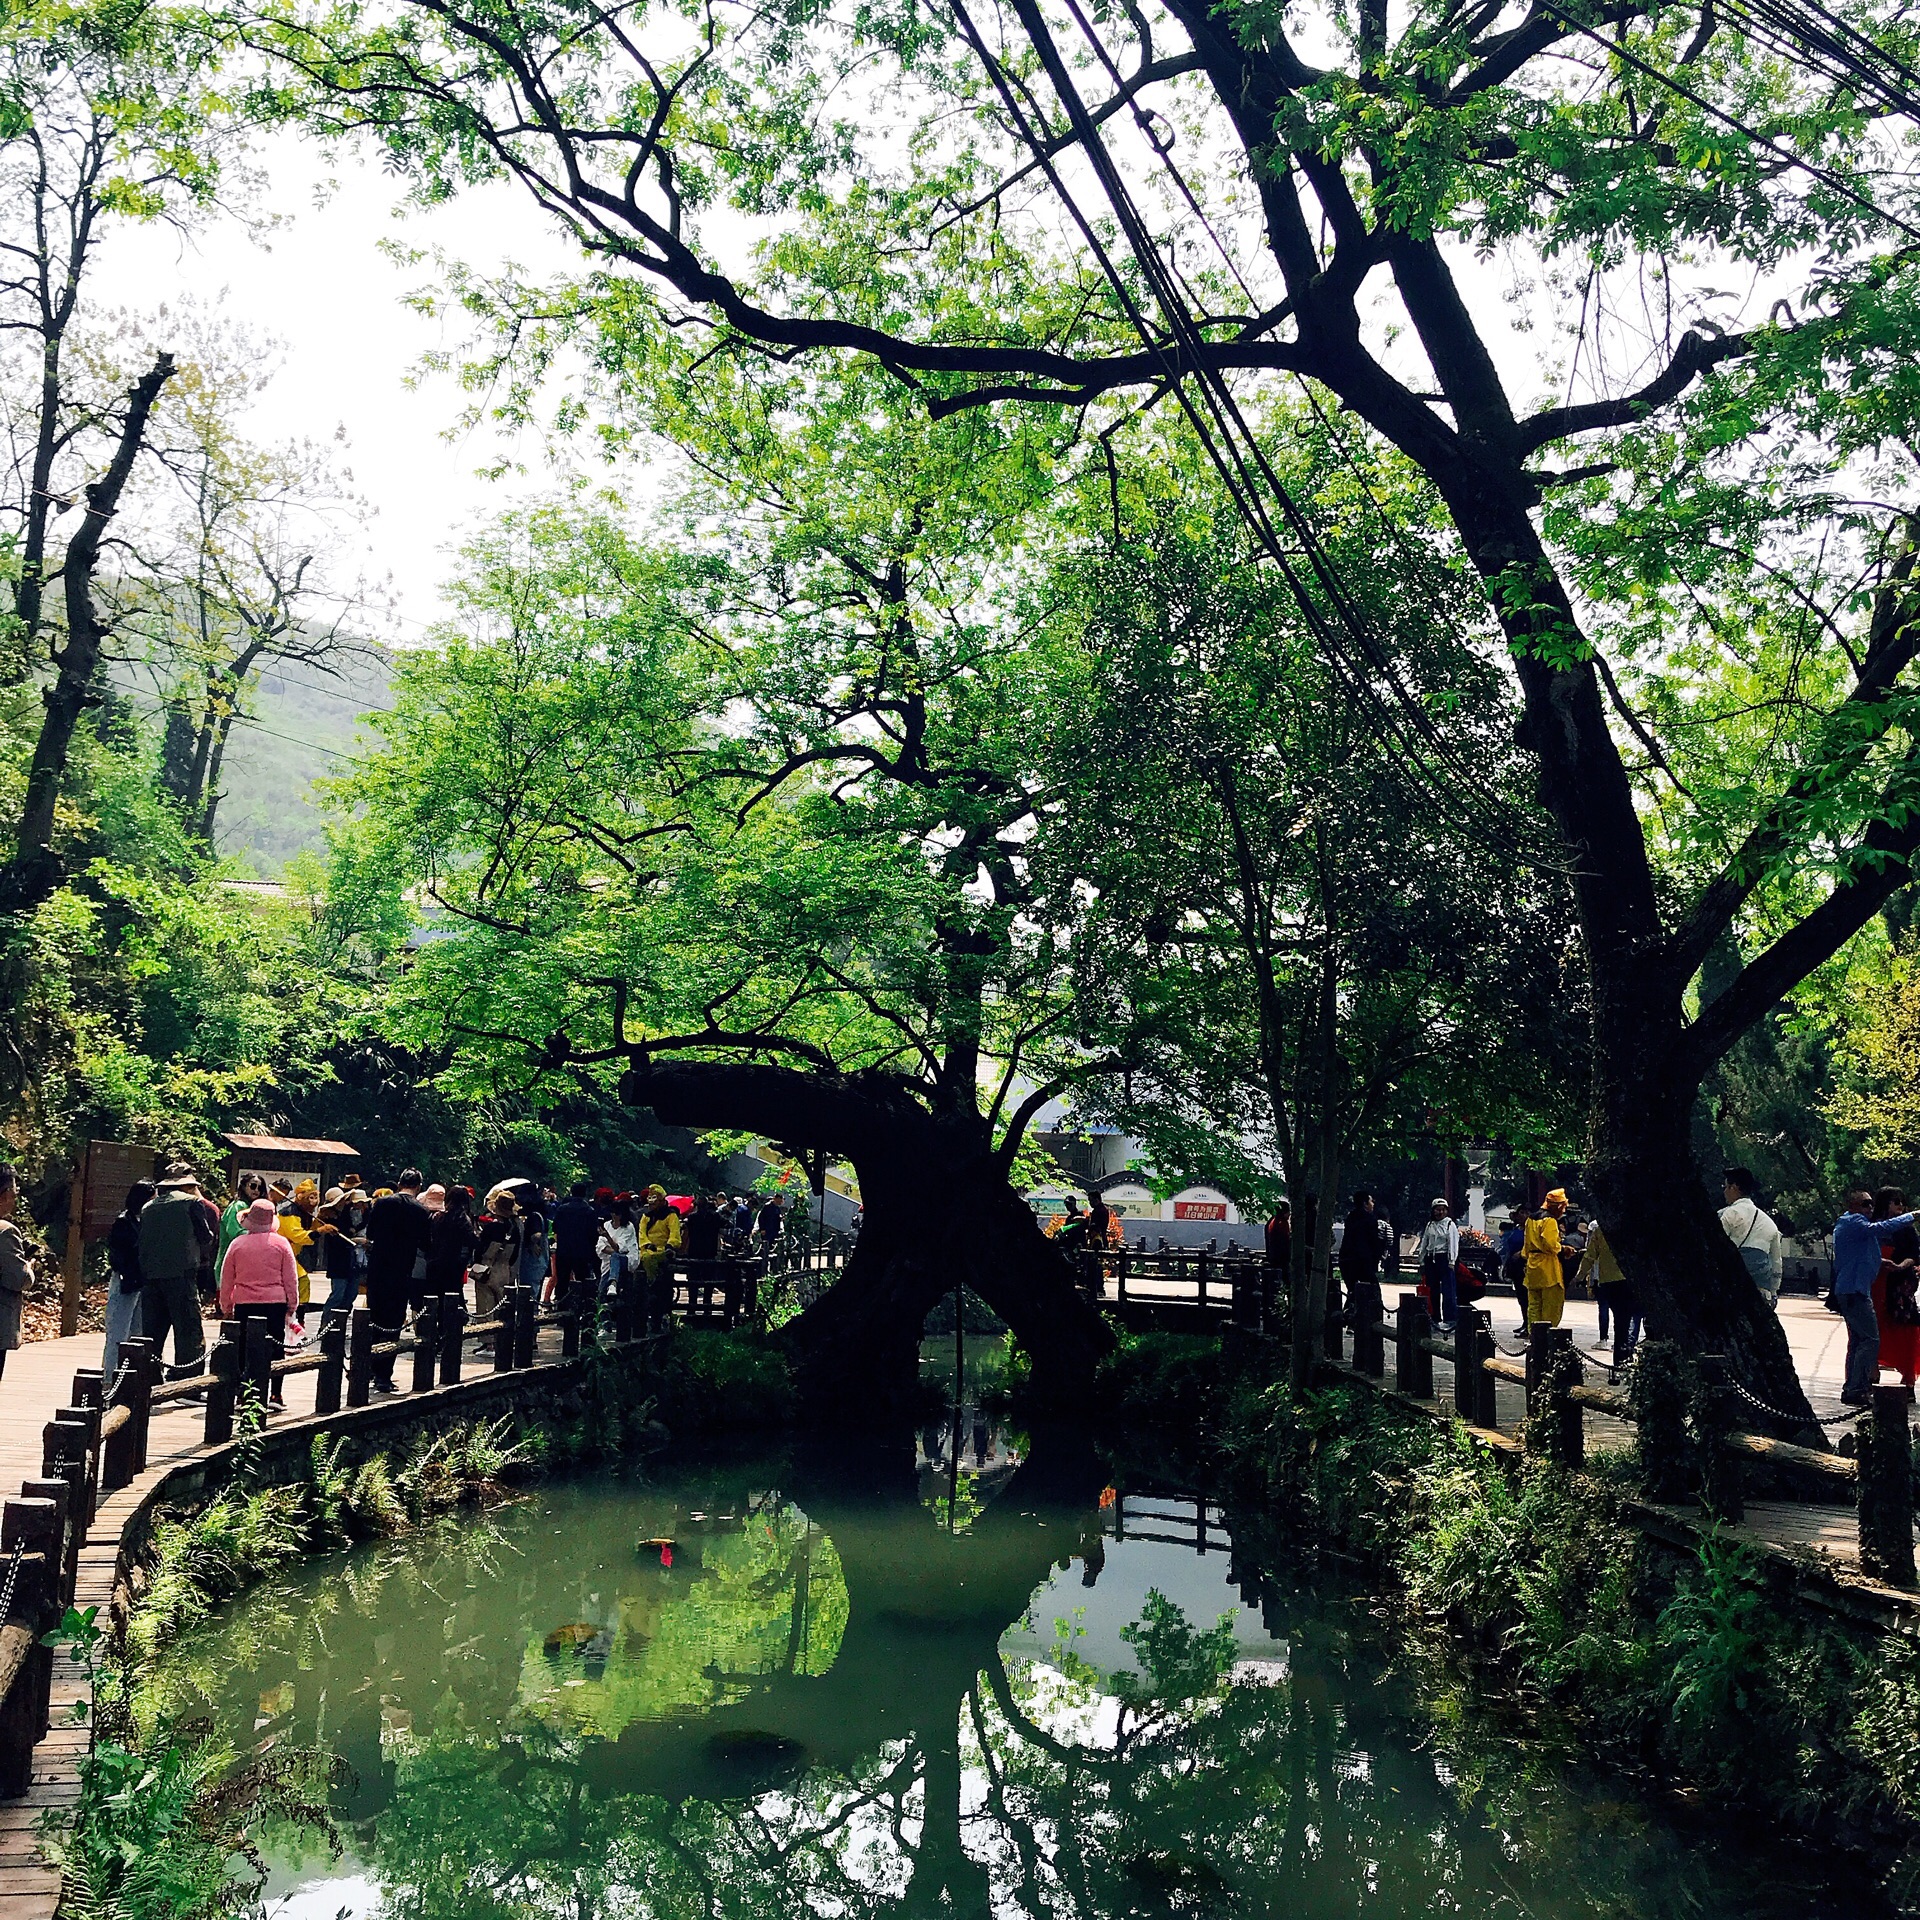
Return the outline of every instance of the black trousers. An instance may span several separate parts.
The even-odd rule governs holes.
[[[169,1331],[173,1337],[173,1360],[168,1372],[171,1378],[190,1378],[203,1374],[206,1350],[196,1272],[181,1275],[149,1278],[141,1290],[141,1322],[143,1334],[154,1342],[155,1358],[159,1357]]]
[[[366,1283],[366,1293],[369,1312],[382,1340],[396,1338],[403,1325],[407,1309],[410,1273],[409,1269],[369,1271]],[[395,1355],[386,1355],[376,1360],[374,1378],[383,1384],[392,1384]]]

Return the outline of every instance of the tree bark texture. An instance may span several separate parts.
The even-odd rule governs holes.
[[[783,1331],[804,1393],[850,1417],[888,1425],[910,1416],[917,1394],[919,1344],[928,1311],[957,1286],[969,1287],[1005,1320],[1031,1359],[1034,1394],[1062,1411],[1085,1406],[1113,1335],[1095,1306],[1077,1289],[1067,1258],[1047,1239],[993,1157],[987,1126],[975,1115],[931,1114],[903,1082],[880,1075],[840,1076],[772,1065],[665,1059],[632,1070],[622,1079],[622,1096],[673,1126],[751,1128],[771,1138],[821,1146],[850,1160],[858,1172],[865,1218],[860,1238],[840,1279]]]
[[[60,869],[52,845],[56,806],[79,721],[94,698],[93,686],[108,630],[94,601],[94,582],[105,537],[118,508],[160,392],[175,370],[172,355],[163,352],[129,391],[119,439],[105,472],[85,488],[86,511],[80,526],[66,547],[61,571],[67,618],[66,641],[57,654],[55,681],[45,692],[45,713],[29,770],[14,857],[0,873],[0,911],[25,911],[43,900],[59,885]]]

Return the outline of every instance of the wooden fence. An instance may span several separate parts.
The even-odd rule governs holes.
[[[147,1467],[150,1421],[156,1408],[203,1402],[202,1440],[210,1447],[232,1441],[243,1405],[273,1409],[287,1377],[315,1373],[315,1415],[459,1382],[475,1363],[499,1374],[532,1367],[541,1328],[559,1328],[562,1358],[578,1355],[586,1338],[615,1348],[656,1334],[670,1316],[696,1325],[734,1326],[755,1321],[768,1275],[822,1278],[844,1263],[844,1247],[794,1247],[765,1258],[675,1262],[665,1284],[651,1291],[639,1283],[611,1290],[599,1301],[542,1313],[528,1288],[511,1289],[486,1318],[471,1318],[463,1293],[429,1297],[406,1330],[381,1330],[365,1306],[321,1330],[311,1352],[286,1355],[279,1337],[283,1311],[278,1305],[243,1308],[223,1324],[200,1375],[163,1381],[153,1341],[136,1337],[120,1343],[118,1372],[110,1384],[97,1368],[75,1371],[71,1404],[56,1411],[44,1429],[42,1477],[22,1481],[19,1496],[0,1503],[0,1800],[21,1798],[28,1791],[33,1748],[49,1731],[53,1654],[41,1639],[58,1625],[74,1592],[80,1552],[102,1497],[127,1485]]]
[[[1913,1466],[1907,1390],[1878,1386],[1858,1430],[1858,1457],[1805,1447],[1742,1427],[1744,1395],[1721,1357],[1706,1354],[1693,1361],[1694,1387],[1649,1372],[1632,1393],[1583,1381],[1585,1362],[1568,1329],[1535,1325],[1521,1360],[1499,1353],[1485,1311],[1462,1305],[1451,1341],[1436,1338],[1427,1308],[1418,1293],[1403,1293],[1389,1320],[1377,1287],[1356,1290],[1361,1296],[1344,1315],[1328,1317],[1323,1350],[1331,1361],[1348,1362],[1345,1333],[1352,1328],[1351,1368],[1363,1377],[1384,1382],[1390,1346],[1394,1389],[1414,1401],[1434,1400],[1433,1360],[1441,1357],[1453,1367],[1453,1407],[1461,1421],[1500,1440],[1494,1406],[1495,1385],[1503,1379],[1523,1387],[1528,1411],[1527,1445],[1572,1468],[1583,1464],[1587,1448],[1586,1420],[1595,1413],[1628,1423],[1655,1423],[1672,1452],[1689,1430],[1699,1436],[1699,1498],[1715,1518],[1741,1519],[1740,1463],[1765,1463],[1819,1483],[1833,1499],[1855,1502],[1862,1571],[1891,1586],[1915,1588]],[[1683,1473],[1685,1462],[1675,1459],[1666,1468]]]

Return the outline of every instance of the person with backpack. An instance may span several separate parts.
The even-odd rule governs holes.
[[[441,1198],[438,1209],[428,1206],[429,1215],[427,1268],[424,1287],[428,1294],[452,1294],[463,1300],[476,1241],[475,1229],[470,1215],[471,1195],[468,1189],[455,1183],[441,1188],[429,1188],[423,1198],[423,1206],[437,1190]]]
[[[142,1276],[142,1325],[158,1356],[170,1332],[173,1338],[173,1362],[167,1373],[170,1379],[194,1378],[203,1373],[206,1352],[198,1285],[203,1260],[210,1260],[215,1236],[199,1197],[197,1178],[189,1164],[170,1164],[153,1200],[143,1209],[138,1222],[138,1251]]]
[[[1525,1265],[1524,1241],[1526,1218],[1525,1211],[1516,1203],[1511,1211],[1508,1223],[1498,1243],[1497,1253],[1500,1264],[1500,1277],[1511,1286],[1519,1308],[1518,1334],[1524,1338],[1526,1334]]]
[[[1601,1222],[1592,1221],[1576,1274],[1577,1284],[1591,1285],[1600,1313],[1599,1341],[1606,1342],[1609,1318],[1613,1322],[1616,1367],[1624,1365],[1640,1338],[1642,1321],[1638,1298],[1607,1241]]]
[[[1783,1238],[1775,1222],[1753,1199],[1754,1175],[1744,1167],[1727,1168],[1723,1176],[1725,1205],[1718,1215],[1722,1226],[1739,1253],[1746,1270],[1770,1305],[1776,1308],[1783,1275]]]
[[[556,1204],[549,1217],[549,1238],[552,1254],[551,1295],[561,1306],[579,1304],[595,1296],[600,1269],[601,1216],[593,1201],[593,1183],[586,1178],[574,1182],[568,1198]]]
[[[138,1220],[143,1209],[156,1193],[151,1181],[138,1180],[130,1187],[122,1210],[111,1223],[107,1239],[107,1256],[110,1278],[106,1307],[105,1343],[102,1366],[109,1384],[116,1374],[120,1343],[135,1335],[140,1323],[143,1276],[139,1258]]]

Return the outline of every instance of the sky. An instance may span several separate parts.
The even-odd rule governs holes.
[[[257,159],[277,226],[259,239],[236,217],[220,217],[190,236],[159,227],[117,228],[100,258],[99,302],[145,314],[188,300],[218,304],[229,320],[285,347],[285,364],[257,403],[248,426],[258,440],[328,439],[344,430],[343,462],[375,510],[367,530],[369,576],[391,578],[400,641],[418,640],[440,611],[439,585],[449,571],[449,550],[465,530],[503,505],[542,490],[538,444],[514,445],[486,428],[452,437],[464,399],[452,375],[428,373],[411,389],[408,381],[424,353],[460,344],[459,323],[441,324],[406,307],[403,296],[430,277],[430,268],[400,266],[379,250],[383,237],[421,248],[440,247],[481,268],[509,261],[545,272],[578,259],[518,187],[479,189],[444,207],[397,219],[398,187],[373,168],[285,134],[263,144]],[[533,464],[527,475],[489,481],[477,472],[504,451]]]

